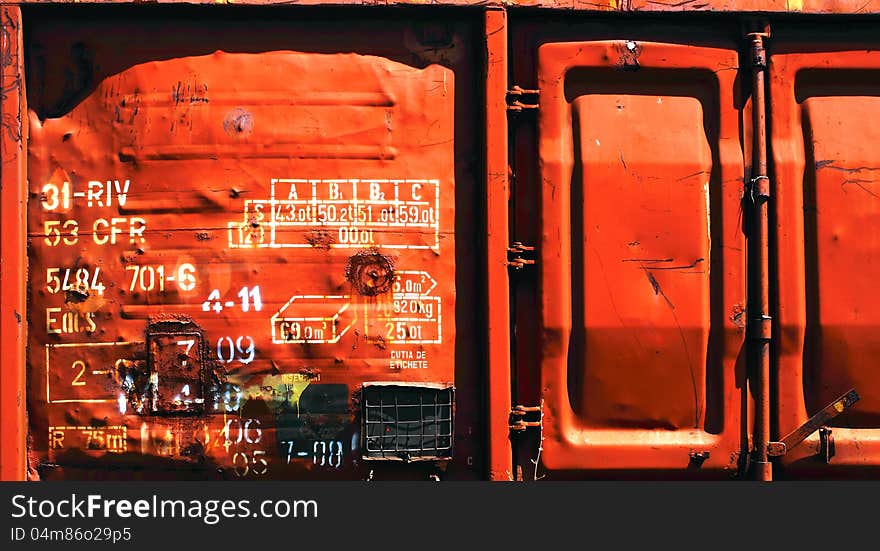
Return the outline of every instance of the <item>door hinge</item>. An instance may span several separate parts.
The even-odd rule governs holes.
[[[537,261],[534,257],[535,255],[535,246],[527,246],[520,242],[515,242],[507,248],[508,256],[507,264],[517,270],[521,269],[527,265],[535,265]]]
[[[539,108],[539,99],[540,91],[535,89],[524,89],[518,86],[515,86],[507,91],[506,99],[508,107],[508,111],[516,112],[520,112],[524,110],[535,110]]]
[[[834,443],[831,429],[823,426],[857,402],[860,398],[855,389],[851,390],[830,404],[814,415],[805,423],[784,437],[780,442],[768,442],[767,454],[771,457],[778,457],[784,455],[790,450],[799,444],[815,431],[819,430],[820,442],[819,454],[828,463],[834,454]]]
[[[510,411],[509,420],[509,430],[516,432],[521,432],[526,430],[531,427],[542,427],[543,415],[542,406],[529,406],[517,405]],[[538,420],[525,420],[524,417],[537,413]]]
[[[745,192],[751,206],[759,205],[760,200],[766,202],[770,197],[770,181],[768,176],[764,175],[758,175],[746,182],[746,187]]]

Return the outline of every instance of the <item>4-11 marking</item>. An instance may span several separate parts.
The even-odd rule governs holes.
[[[249,312],[252,306],[255,312],[261,311],[263,305],[259,285],[252,288],[245,286],[236,294],[241,300],[241,308],[243,312]],[[202,303],[202,311],[207,312],[212,311],[219,313],[225,308],[232,308],[236,305],[236,301],[221,301],[220,289],[213,289],[209,295],[207,300]]]

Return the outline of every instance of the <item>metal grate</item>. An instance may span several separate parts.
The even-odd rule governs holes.
[[[450,387],[442,388],[423,386],[383,385],[365,385],[363,391],[363,428],[364,440],[363,455],[365,459],[399,459],[407,461],[413,460],[450,458],[452,454],[453,438],[453,407],[454,389]]]

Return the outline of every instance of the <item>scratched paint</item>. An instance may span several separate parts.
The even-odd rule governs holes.
[[[701,48],[622,39],[613,41],[548,43],[541,46],[536,66],[542,108],[538,114],[541,195],[541,323],[545,335],[540,355],[542,466],[552,475],[562,470],[585,472],[612,469],[690,469],[734,473],[740,445],[741,398],[728,390],[744,386],[735,364],[743,348],[743,330],[721,314],[745,298],[745,277],[739,220],[743,150],[736,151],[741,113],[734,105],[736,72],[737,60],[736,46]],[[698,467],[692,460],[695,449],[701,453]]]
[[[361,477],[359,392],[364,382],[455,384],[456,364],[456,95],[455,62],[409,64],[378,55],[280,50],[147,56],[137,62],[114,50],[113,39],[72,45],[73,66],[84,87],[75,93],[50,70],[44,81],[34,77],[30,116],[28,231],[30,243],[29,359],[31,430],[39,471],[48,478],[65,478],[65,467],[180,468],[194,476],[236,478]],[[37,35],[46,49],[65,42],[49,32]],[[61,24],[62,33],[80,33]]]

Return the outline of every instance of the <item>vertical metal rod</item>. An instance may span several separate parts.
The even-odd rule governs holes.
[[[507,249],[509,245],[509,220],[508,135],[506,95],[508,87],[508,34],[506,10],[492,7],[486,10],[484,16],[484,29],[486,53],[485,99],[486,103],[485,121],[486,135],[485,147],[487,184],[486,198],[487,241],[486,274],[488,336],[488,394],[487,398],[489,459],[488,475],[491,480],[513,480],[513,450],[510,438],[509,419],[512,403],[512,389],[510,337],[510,285],[508,280]]]
[[[749,239],[752,250],[750,257],[754,264],[751,268],[753,289],[750,290],[749,337],[754,365],[752,372],[753,394],[756,409],[753,439],[753,453],[752,462],[755,478],[762,481],[772,481],[772,466],[769,461],[768,448],[770,437],[770,354],[771,320],[769,313],[769,270],[768,203],[770,191],[767,163],[765,83],[766,61],[764,39],[769,33],[749,33],[751,41],[750,55],[752,64],[753,156],[750,190],[753,207],[753,222]]]

